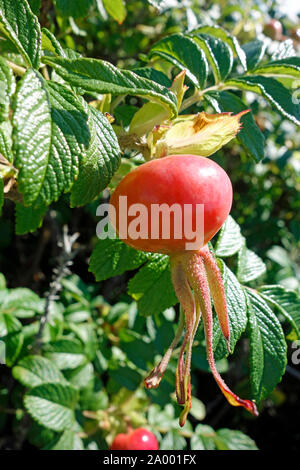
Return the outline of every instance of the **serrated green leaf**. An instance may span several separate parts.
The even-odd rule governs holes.
[[[247,289],[248,308],[250,341],[250,378],[252,391],[254,398],[258,401],[265,399],[272,391],[281,380],[285,370],[287,360],[286,355],[287,346],[282,328],[277,318],[263,298],[258,293],[253,290]]]
[[[213,71],[216,84],[220,81],[225,79],[229,74],[232,68],[233,62],[233,54],[231,49],[226,43],[219,39],[215,37],[205,34],[196,34],[190,33],[193,39],[200,47],[204,51]]]
[[[75,388],[79,388],[80,389],[85,387],[93,380],[94,376],[94,369],[92,363],[88,363],[66,372],[65,371],[65,375],[67,379]]]
[[[53,34],[46,28],[42,28],[41,33],[41,41],[42,49],[50,52],[58,56],[65,57],[67,57],[62,47],[59,42]]]
[[[43,206],[37,208],[29,207],[24,207],[21,203],[16,203],[15,209],[16,213],[16,235],[22,235],[34,231],[41,226],[44,216],[47,210],[47,207]]]
[[[221,27],[217,26],[202,26],[192,31],[192,35],[197,33],[202,34],[207,34],[218,38],[222,40],[228,44],[236,55],[238,59],[246,72],[247,66],[246,57],[245,53],[241,47],[236,37],[232,35],[225,30]]]
[[[128,270],[132,270],[137,268],[149,259],[149,254],[135,250],[127,245],[121,240],[117,238],[112,240],[108,238],[103,240],[99,239],[92,253],[90,261],[89,270],[91,272],[95,275],[97,281],[104,280],[114,276],[122,274]]]
[[[205,55],[198,45],[190,38],[180,33],[163,38],[152,47],[148,56],[150,59],[156,56],[158,56],[170,62],[181,70],[186,70],[186,76],[191,80],[195,87],[199,88],[203,88],[206,82],[208,70],[208,66]]]
[[[247,67],[248,70],[252,70],[260,63],[263,58],[266,48],[267,43],[263,41],[259,40],[254,40],[250,42],[243,45],[242,47],[246,55]]]
[[[15,79],[13,73],[11,69],[4,58],[0,57],[0,85],[1,83],[0,90],[0,121],[4,121],[8,119],[9,115],[10,102],[10,98],[15,91]]]
[[[69,430],[65,430],[62,435],[57,438],[53,441],[47,444],[42,450],[84,450],[84,447],[82,439],[73,431]]]
[[[41,356],[32,355],[23,358],[13,367],[12,371],[13,377],[26,387],[31,388],[35,387],[44,383],[64,383],[65,380],[62,374],[55,364],[55,363]]]
[[[89,127],[91,135],[91,144],[88,152],[81,161],[79,169],[79,174],[71,192],[71,207],[80,206],[86,204],[94,199],[106,188],[115,172],[116,172],[121,162],[121,151],[115,134],[112,127],[105,116],[99,111],[94,108],[89,107],[88,113],[89,117]]]
[[[17,92],[15,96],[13,125],[13,148],[16,155],[15,164],[19,170],[18,185],[20,191],[24,196],[24,204],[40,206],[50,204],[53,200],[57,200],[61,193],[69,190],[73,184],[75,179],[78,175],[80,158],[88,149],[90,142],[90,133],[87,123],[87,117],[83,105],[69,89],[61,85],[44,80],[36,71],[29,70],[19,83]]]
[[[69,339],[65,338],[45,344],[43,349],[45,357],[53,361],[61,370],[68,369],[75,369],[84,363],[87,359],[84,353],[83,347],[80,342],[74,339]]]
[[[258,450],[258,449],[255,443],[251,438],[240,431],[236,430],[226,429],[220,429],[216,431],[215,442],[218,450]]]
[[[282,115],[296,124],[300,126],[300,105],[294,103],[290,91],[283,86],[280,82],[272,78],[258,75],[253,76],[247,76],[231,79],[225,82],[227,86],[253,92],[262,96]]]
[[[57,431],[62,431],[66,429],[72,429],[75,424],[75,417],[74,410],[78,400],[78,393],[72,386],[56,383],[46,383],[33,388],[25,395],[24,400],[25,407],[30,415],[39,423],[47,428]]]
[[[266,266],[262,259],[254,252],[250,250],[244,245],[239,251],[238,262],[237,277],[241,283],[247,283],[256,279],[266,272]]]
[[[12,41],[29,66],[31,66],[37,69],[39,67],[40,57],[40,49],[41,35],[39,23],[37,17],[32,12],[26,0],[0,0],[0,31]]]
[[[172,283],[171,278],[169,262],[169,257],[164,255],[155,254],[149,262],[143,267],[139,271],[130,281],[128,285],[128,293],[137,301],[139,314],[147,315],[151,315],[162,312],[166,309],[174,305],[178,302]]]
[[[228,257],[233,255],[239,251],[244,242],[244,238],[241,234],[240,227],[229,214],[226,220],[221,229],[219,233],[217,241],[214,248],[215,255],[219,257]]]
[[[186,440],[177,430],[172,430],[168,432],[164,435],[164,436],[160,443],[160,450],[181,450],[185,449],[187,445]]]
[[[221,270],[227,304],[229,324],[230,326],[230,347],[231,351],[234,351],[235,346],[240,337],[245,330],[247,325],[246,302],[244,292],[236,277],[232,272],[225,264],[224,262],[219,259],[218,263]],[[228,356],[226,341],[223,336],[219,323],[214,316],[213,341],[214,355],[216,361]]]
[[[90,8],[93,2],[93,0],[55,0],[56,8],[58,9],[62,16],[66,17],[81,18],[87,15]]]
[[[167,88],[170,88],[172,84],[172,81],[162,72],[151,67],[145,67],[141,68],[133,69],[134,73],[135,73],[141,77],[143,77],[153,81]]]
[[[259,292],[266,301],[276,307],[284,316],[294,329],[297,335],[298,339],[300,339],[300,300],[299,296],[296,292],[278,285],[263,286],[259,288]]]
[[[72,85],[81,87],[87,91],[102,93],[110,93],[114,95],[133,95],[140,96],[151,101],[158,102],[168,109],[171,116],[176,116],[177,112],[177,100],[175,95],[166,88],[152,81],[137,75],[134,72],[126,70],[121,70],[108,62],[96,59],[80,58],[72,60],[68,59],[44,57],[43,62],[54,68],[59,75]]]
[[[0,359],[5,360],[5,364],[9,367],[13,365],[17,358],[19,354],[22,347],[23,341],[22,326],[20,322],[13,315],[6,313],[0,313],[0,340],[5,343],[5,357]]]
[[[264,144],[265,140],[263,135],[256,123],[251,112],[242,117],[242,127],[237,135],[237,139],[251,157],[257,162],[264,158]],[[224,91],[222,92],[216,92],[205,94],[205,97],[217,112],[229,112],[238,113],[248,108],[241,99],[232,93]]]
[[[108,14],[120,24],[122,24],[126,17],[126,8],[123,0],[102,0],[103,4],[104,7]]]
[[[12,163],[14,158],[12,150],[12,127],[11,122],[8,120],[0,123],[0,152],[8,161],[8,162]]]
[[[280,60],[272,61],[257,67],[252,72],[259,75],[275,76],[291,77],[290,76],[297,78],[300,78],[300,57],[289,57]]]

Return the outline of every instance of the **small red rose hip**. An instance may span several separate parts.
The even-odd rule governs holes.
[[[281,22],[275,19],[272,19],[271,21],[264,26],[264,34],[274,40],[280,40],[282,36],[283,30]]]
[[[127,444],[129,435],[127,434],[121,433],[117,435],[116,435],[110,447],[110,450],[126,450],[128,449]]]
[[[158,450],[159,448],[157,440],[154,434],[148,430],[143,428],[138,428],[131,432],[128,437],[127,446],[127,450]]]

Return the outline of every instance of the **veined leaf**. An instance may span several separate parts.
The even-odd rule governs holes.
[[[265,53],[267,43],[263,41],[259,40],[254,40],[242,46],[242,48],[244,51],[246,55],[247,67],[248,70],[251,70],[255,68],[261,61],[262,60]]]
[[[247,324],[246,307],[245,295],[241,286],[236,277],[220,258],[218,263],[221,269],[227,303],[229,323],[230,325],[230,348],[233,352],[237,342],[245,329]],[[213,335],[214,355],[216,360],[218,360],[228,356],[227,344],[222,334],[219,322],[214,321]]]
[[[300,126],[300,105],[293,102],[292,96],[289,90],[285,88],[282,84],[273,78],[258,75],[254,76],[245,76],[228,80],[224,83],[227,86],[253,92],[261,95],[278,111],[284,116],[296,124]]]
[[[238,264],[237,277],[241,283],[247,283],[251,281],[256,279],[266,272],[266,265],[258,255],[251,250],[250,250],[244,245],[239,251]]]
[[[233,54],[231,49],[228,44],[218,38],[205,34],[192,34],[193,39],[201,48],[205,53],[208,60],[212,68],[214,75],[216,83],[226,78],[230,72],[232,68],[233,62]]]
[[[81,87],[87,91],[102,93],[110,93],[114,95],[124,95],[128,94],[133,95],[140,96],[151,101],[158,102],[167,108],[171,116],[177,115],[177,100],[175,95],[166,88],[150,80],[143,78],[128,70],[121,70],[108,62],[95,59],[80,58],[72,60],[56,57],[57,58],[44,57],[43,62],[54,68],[59,75],[72,85]]]
[[[197,28],[190,33],[195,34],[195,33],[204,34],[208,34],[212,36],[216,37],[222,40],[228,44],[236,55],[238,59],[246,72],[247,68],[247,64],[246,57],[245,53],[241,47],[236,37],[232,35],[222,28],[218,26],[202,26]]]
[[[66,381],[64,377],[60,371],[55,364],[55,363],[41,356],[30,355],[32,356],[27,356],[20,360],[17,365],[13,367],[12,371],[13,377],[26,387],[31,388],[35,387],[44,383],[57,383],[55,382],[65,383]]]
[[[81,156],[87,151],[90,143],[90,133],[87,123],[87,117],[84,107],[76,96],[67,87],[44,80],[36,71],[29,70],[19,83],[14,103],[13,134],[13,148],[16,155],[15,164],[19,170],[18,183],[20,191],[23,195],[25,205],[45,206],[58,198],[61,193],[69,190],[73,184],[75,179],[78,175]]]
[[[139,313],[146,315],[151,315],[162,312],[166,309],[178,303],[178,301],[172,284],[170,271],[169,260],[168,256],[156,254],[154,254],[151,260],[143,267],[139,271],[130,281],[128,285],[128,293],[137,301]]]
[[[29,289],[19,287],[21,288],[7,289],[5,294],[1,300],[0,311],[14,316],[20,318],[29,318],[33,317],[37,314],[42,314],[44,310],[44,300],[39,297],[36,293]]]
[[[81,438],[73,431],[69,430],[65,430],[62,435],[57,438],[53,441],[47,444],[42,450],[84,450],[84,446]]]
[[[57,39],[56,38],[47,28],[42,28],[41,33],[41,41],[42,49],[49,51],[58,56],[65,57],[66,57],[64,50]]]
[[[191,80],[195,87],[200,88],[204,88],[207,79],[208,67],[207,61],[204,53],[198,45],[190,38],[180,33],[181,34],[174,34],[163,39],[158,42],[152,47],[148,56],[151,60],[152,57],[158,56],[170,62],[181,70],[186,70],[186,76]]]
[[[62,431],[66,429],[72,429],[76,424],[74,410],[78,400],[78,392],[72,386],[58,383],[46,383],[32,388],[26,395],[24,399],[25,406],[30,415],[39,423],[47,428],[57,431]]]
[[[74,339],[64,338],[62,339],[45,344],[44,348],[45,356],[49,359],[56,363],[57,367],[62,370],[67,369],[74,369],[86,362],[86,357],[82,346],[80,342]]]
[[[108,14],[120,24],[122,24],[126,17],[126,8],[123,0],[102,0],[103,4],[104,7]]]
[[[261,401],[267,397],[281,380],[285,370],[287,358],[285,353],[287,348],[285,338],[280,324],[276,316],[269,307],[263,298],[253,290],[247,289],[248,308],[250,339],[250,377],[251,385],[254,397],[257,401]]]
[[[267,302],[276,307],[291,325],[295,331],[299,340],[300,338],[300,299],[296,292],[285,288],[279,285],[271,285],[269,286],[263,286],[259,288],[259,292],[261,295]]]
[[[25,234],[29,232],[33,232],[41,226],[44,216],[47,210],[47,206],[43,206],[36,208],[31,207],[33,206],[27,207],[24,206],[20,203],[16,203],[15,209],[16,217],[16,234],[21,235]]]
[[[37,17],[32,12],[26,0],[0,0],[0,31],[11,40],[25,60],[28,65],[37,69],[39,67],[40,57],[40,51],[41,33],[39,23]]]
[[[285,77],[285,76],[289,77],[291,76],[296,78],[300,78],[300,57],[289,57],[283,59],[269,62],[261,65],[257,67],[253,71],[253,73],[261,75],[274,76],[281,76]]]
[[[258,450],[258,449],[255,443],[251,438],[240,431],[228,429],[224,428],[225,429],[220,429],[216,431],[215,440],[218,450]]]
[[[244,242],[244,238],[241,234],[240,228],[239,226],[230,215],[227,218],[220,231],[214,249],[216,256],[221,257],[228,257],[233,255],[239,251]]]
[[[162,72],[151,67],[142,67],[133,70],[135,74],[153,81],[165,87],[170,88],[172,84],[172,81]]]
[[[0,56],[0,121],[4,121],[8,119],[9,115],[10,98],[15,90],[15,81],[13,73],[11,69],[8,65],[6,61]]]
[[[105,116],[100,111],[90,106],[87,111],[89,118],[89,127],[91,134],[91,144],[89,150],[81,161],[79,169],[79,174],[71,192],[71,207],[83,205],[95,199],[106,187],[121,163],[121,151],[119,147],[118,141],[112,127]]]
[[[287,40],[280,42],[278,46],[273,54],[271,58],[273,60],[278,60],[283,59],[288,57],[292,57],[296,55],[296,52],[293,46],[293,40],[291,39],[287,39]]]
[[[264,136],[255,122],[252,113],[248,113],[243,116],[243,126],[237,135],[237,139],[251,157],[257,162],[264,158]],[[212,92],[205,94],[205,98],[212,105],[216,112],[229,112],[238,113],[248,108],[240,98],[232,93],[224,91],[222,92]]]

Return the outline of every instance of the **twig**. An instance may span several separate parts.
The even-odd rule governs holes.
[[[53,270],[53,275],[49,291],[46,296],[45,303],[44,311],[42,316],[40,322],[39,330],[36,337],[35,344],[33,349],[37,352],[39,351],[42,345],[42,340],[43,332],[48,320],[50,306],[52,301],[57,300],[57,294],[61,288],[61,282],[64,277],[70,274],[69,268],[73,263],[73,259],[76,255],[78,250],[73,250],[73,246],[79,235],[79,232],[69,236],[67,226],[63,226],[63,231],[62,240],[58,242],[58,246],[62,247],[62,251],[58,259],[58,267]]]

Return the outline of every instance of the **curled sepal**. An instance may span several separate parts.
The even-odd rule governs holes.
[[[230,404],[234,406],[241,406],[257,417],[258,413],[255,403],[249,400],[245,400],[240,398],[231,391],[220,375],[216,368],[213,352],[213,318],[210,300],[209,286],[207,279],[205,266],[201,252],[189,256],[186,260],[186,264],[189,275],[189,280],[192,287],[197,296],[202,314],[205,334],[207,355],[210,368],[215,379],[222,392]]]
[[[173,121],[173,126],[163,134],[160,139],[152,139],[157,142],[155,146],[152,150],[152,157],[159,158],[167,155],[184,154],[192,154],[205,157],[214,153],[235,137],[241,128],[240,118],[250,110],[244,110],[234,116],[230,113],[208,114],[204,112],[199,113],[196,115],[181,115]],[[152,132],[157,132],[161,130],[157,129]]]
[[[230,329],[228,316],[226,299],[224,287],[220,270],[218,266],[215,258],[206,245],[200,250],[204,264],[210,292],[218,318],[222,333],[227,343],[227,348],[230,354]]]

